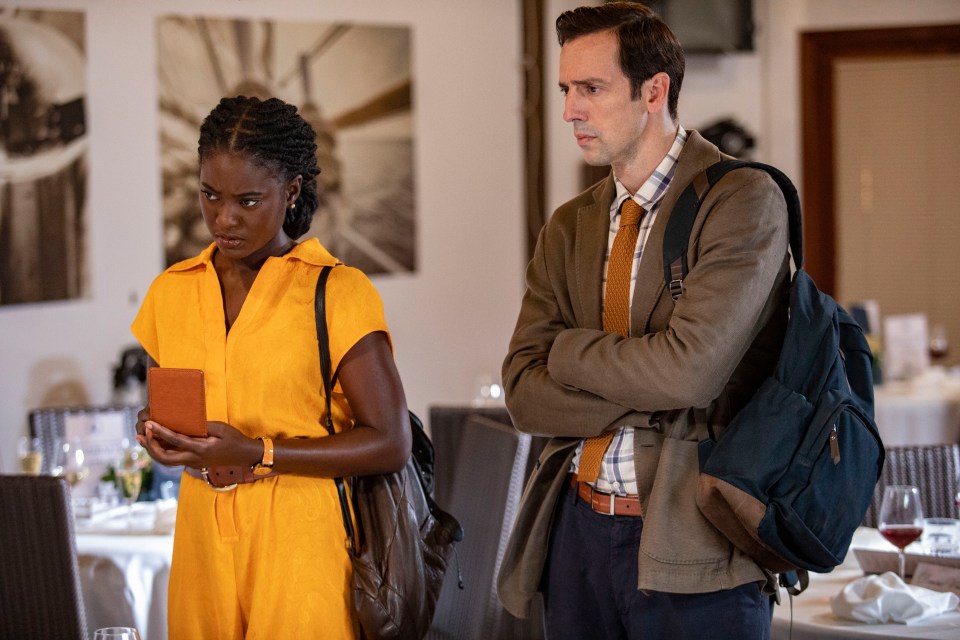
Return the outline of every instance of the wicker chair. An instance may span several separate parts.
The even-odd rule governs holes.
[[[465,532],[463,541],[457,545],[457,558],[451,558],[428,639],[483,640],[490,638],[510,638],[514,640],[531,640],[544,637],[539,619],[519,620],[508,613],[498,601],[495,585],[497,572],[518,507],[526,473],[532,437],[517,432],[512,426],[475,414],[465,421],[455,434],[448,433],[447,443],[457,442],[457,452],[438,445],[436,458],[457,464],[450,486],[445,488],[443,505],[460,520]],[[458,568],[462,574],[464,589],[458,588]]]
[[[0,521],[0,638],[15,638],[19,640],[87,640],[87,631],[74,538],[69,486],[64,479],[45,476],[0,475],[0,503],[4,506]]]
[[[923,510],[925,517],[943,517],[958,518],[958,510],[955,497],[960,469],[960,444],[944,445],[901,447],[890,447],[886,449],[886,458],[881,477],[876,486],[872,502],[866,513],[863,524],[870,527],[877,527],[880,505],[884,489],[887,485],[906,484],[917,486],[920,492]]]

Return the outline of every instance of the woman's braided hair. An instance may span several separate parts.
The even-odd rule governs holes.
[[[283,229],[290,238],[297,239],[308,231],[319,203],[319,197],[316,177],[320,172],[316,159],[316,138],[314,130],[299,114],[296,107],[276,98],[262,99],[255,97],[237,96],[222,99],[204,120],[200,128],[198,151],[200,163],[207,156],[222,152],[247,154],[252,161],[269,170],[276,171],[284,182],[302,175],[301,191],[295,205],[287,209]]]

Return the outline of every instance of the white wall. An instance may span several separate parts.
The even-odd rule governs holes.
[[[63,389],[94,404],[110,400],[110,369],[121,347],[131,341],[128,327],[150,280],[162,268],[153,29],[154,16],[164,13],[270,16],[280,19],[333,20],[413,25],[414,45],[419,270],[415,275],[375,278],[385,303],[410,406],[423,415],[430,404],[470,402],[477,375],[498,372],[519,306],[524,268],[520,36],[518,1],[454,2],[447,0],[277,0],[271,3],[230,0],[32,0],[18,5],[86,11],[88,40],[88,115],[91,134],[90,223],[92,298],[80,301],[0,308],[0,470],[13,470],[15,438],[24,432],[27,411]],[[800,31],[960,22],[960,1],[946,0],[755,0],[756,52],[720,57],[690,56],[679,105],[683,126],[692,129],[731,115],[758,137],[755,157],[776,164],[801,183],[798,36]],[[558,12],[582,3],[571,0],[546,0],[545,39],[547,206],[551,210],[579,191],[581,156],[561,115],[562,103],[555,83],[559,56],[552,24]]]
[[[133,342],[129,327],[148,285],[163,266],[162,252],[154,23],[159,14],[272,17],[282,20],[347,21],[360,23],[410,25],[413,31],[418,271],[414,274],[373,278],[385,305],[410,406],[424,417],[430,404],[470,402],[478,374],[498,372],[519,307],[523,266],[521,77],[519,71],[521,39],[520,13],[514,0],[462,3],[443,0],[323,0],[279,0],[275,2],[239,2],[235,0],[139,0],[130,3],[101,0],[53,0],[17,2],[0,0],[0,5],[81,11],[86,13],[88,81],[87,110],[90,137],[89,248],[92,292],[88,299],[0,308],[0,472],[15,470],[15,440],[25,431],[28,410],[55,399],[96,404],[110,402],[112,369],[123,346]]]

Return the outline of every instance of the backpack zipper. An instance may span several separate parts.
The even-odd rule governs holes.
[[[838,432],[836,422],[833,426],[829,435],[829,442],[832,458],[835,465],[840,463],[840,454],[838,438]]]

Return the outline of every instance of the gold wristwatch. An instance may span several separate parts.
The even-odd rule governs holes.
[[[258,438],[263,442],[264,450],[262,458],[259,462],[252,466],[252,470],[255,475],[265,475],[273,472],[274,456],[274,447],[272,438],[265,437]]]

